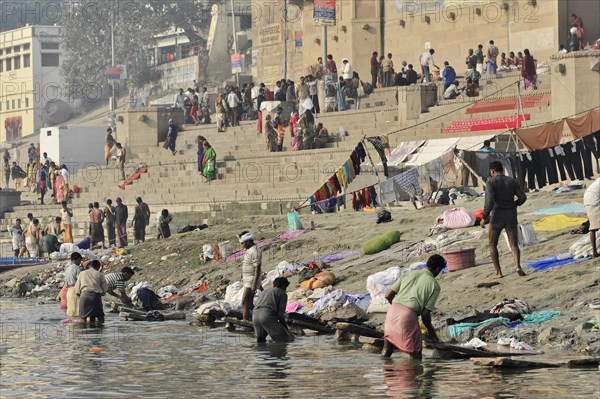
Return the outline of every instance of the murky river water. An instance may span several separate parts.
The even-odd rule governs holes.
[[[472,366],[469,362],[426,359],[421,363],[415,363],[398,355],[391,361],[385,361],[377,355],[364,352],[354,345],[337,343],[330,337],[303,337],[288,345],[266,344],[258,347],[250,335],[196,327],[183,322],[146,323],[125,322],[115,315],[107,314],[107,322],[103,329],[82,328],[72,324],[66,325],[59,322],[65,316],[56,303],[38,305],[36,301],[16,301],[0,300],[1,322],[0,351],[0,397],[39,398],[110,398],[114,397],[153,398],[378,398],[384,397],[407,398],[600,398],[600,374],[597,369],[579,370],[555,369],[504,372]]]

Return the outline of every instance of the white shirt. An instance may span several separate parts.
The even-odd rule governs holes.
[[[342,69],[343,78],[346,79],[351,79],[352,77],[352,67],[350,62],[346,62],[348,63],[344,63]]]
[[[236,93],[235,92],[231,92],[227,97],[227,102],[230,108],[235,108],[237,107],[239,103],[239,99]]]
[[[71,223],[71,217],[67,211],[63,209],[61,209],[61,220],[63,224],[70,225]]]
[[[174,105],[175,106],[181,108],[183,108],[185,105],[185,100],[187,97],[185,93],[178,93],[175,98]]]
[[[259,95],[259,93],[260,87],[256,86],[254,86],[251,91],[251,98],[252,100],[256,100]]]
[[[433,55],[428,51],[421,56],[421,65],[424,66],[428,66],[430,62],[433,66],[434,62],[433,59]]]
[[[70,185],[70,174],[67,169],[62,169],[61,172],[62,178],[63,176],[64,184],[68,186]]]
[[[256,268],[261,265],[262,259],[262,253],[260,249],[255,244],[254,246],[246,250],[242,263],[242,278],[245,288],[251,288],[254,279]]]
[[[453,84],[451,84],[446,90],[444,93],[444,97],[447,98],[454,92],[458,93],[459,95],[459,91],[457,86]]]
[[[157,213],[156,219],[158,225],[159,224],[166,222],[166,221],[171,222],[173,218],[173,217],[170,213],[166,216],[168,217],[163,217],[162,212]]]
[[[584,199],[584,205],[600,206],[600,178],[597,178],[594,183],[591,184],[587,189],[584,194],[583,201]]]

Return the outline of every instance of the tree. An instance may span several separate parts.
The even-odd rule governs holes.
[[[34,25],[49,25],[60,24],[64,9],[66,5],[64,0],[0,0],[0,31],[7,31],[23,27],[27,24]]]
[[[115,64],[127,66],[128,84],[139,87],[156,77],[151,71],[147,64],[146,50],[153,44],[155,36],[175,27],[183,28],[191,42],[201,41],[199,30],[210,18],[210,3],[206,1],[189,0],[169,1],[159,0],[92,0],[79,0],[71,9],[68,16],[63,22],[64,47],[69,56],[63,64],[63,73],[69,93],[73,98],[82,99],[92,96],[91,90],[98,92],[97,88],[108,89],[107,74],[107,67],[111,65],[111,27],[114,22]]]

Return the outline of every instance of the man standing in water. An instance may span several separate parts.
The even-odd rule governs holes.
[[[77,282],[79,274],[84,270],[82,264],[82,257],[80,253],[76,252],[73,252],[70,257],[71,262],[70,263],[65,270],[65,283],[67,286],[67,309],[66,313],[69,318],[74,318],[79,316],[79,299],[74,288]]]
[[[244,288],[242,300],[242,304],[243,320],[250,321],[250,316],[253,306],[254,296],[257,290],[259,277],[261,273],[261,269],[262,255],[261,251],[254,242],[252,233],[248,231],[244,231],[238,235],[239,241],[244,247],[246,250],[242,264],[242,279]]]
[[[519,276],[526,276],[520,265],[520,251],[518,239],[518,230],[517,207],[525,203],[527,197],[523,190],[516,179],[503,175],[503,166],[498,160],[490,163],[490,174],[491,178],[486,182],[484,213],[480,224],[483,229],[485,226],[485,220],[490,216],[490,225],[488,230],[488,234],[491,258],[496,272],[494,278],[498,279],[503,277],[499,261],[499,256],[497,247],[500,235],[503,229],[506,231],[513,256],[516,269]]]
[[[391,305],[387,314],[384,326],[384,347],[381,356],[390,357],[395,347],[401,351],[408,354],[414,359],[422,359],[422,337],[418,317],[420,316],[428,332],[428,337],[433,341],[439,341],[431,320],[431,313],[435,308],[435,304],[440,292],[440,285],[435,279],[446,265],[445,259],[437,254],[430,257],[424,270],[416,270],[404,272],[387,293],[385,297]]]
[[[294,339],[289,331],[284,317],[288,298],[285,292],[290,283],[285,277],[277,277],[273,283],[273,288],[264,291],[257,301],[252,317],[256,336],[257,342],[265,342],[268,334],[275,342],[288,342]]]

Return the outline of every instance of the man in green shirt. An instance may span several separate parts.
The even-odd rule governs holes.
[[[395,347],[401,351],[408,354],[414,359],[422,359],[422,337],[418,317],[421,316],[423,323],[427,329],[429,338],[434,341],[438,340],[435,330],[431,322],[431,313],[435,308],[435,304],[440,292],[440,287],[435,278],[446,265],[445,259],[439,255],[433,255],[428,259],[426,269],[406,272],[395,282],[387,293],[386,298],[391,305],[386,317],[384,328],[384,347],[381,356],[390,357]]]

